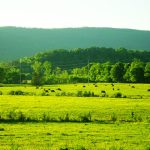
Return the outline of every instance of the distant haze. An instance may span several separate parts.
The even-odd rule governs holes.
[[[9,26],[26,27],[49,28],[56,28],[77,27],[105,27],[122,28],[126,28],[146,30],[150,30],[150,0],[0,0],[0,26]]]
[[[77,48],[100,47],[109,47],[116,48],[123,47],[129,49],[146,50],[150,50],[150,31],[131,30],[127,29],[100,28],[76,28],[54,29],[31,29],[25,28],[5,27],[1,27],[0,30],[0,60],[13,60],[22,57],[26,56],[30,56],[38,52],[55,49],[70,49]]]

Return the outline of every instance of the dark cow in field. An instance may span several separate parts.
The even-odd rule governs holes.
[[[47,93],[50,92],[46,89],[43,90]]]
[[[103,90],[102,89],[101,93],[105,94],[107,93]]]
[[[113,82],[111,85],[114,86]]]
[[[61,88],[57,88],[57,90],[61,91]]]

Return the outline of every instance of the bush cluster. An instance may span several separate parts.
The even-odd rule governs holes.
[[[24,92],[20,90],[14,91],[13,90],[11,91],[7,94],[12,95],[24,95],[25,93]]]
[[[1,96],[3,94],[1,90],[0,93]]]
[[[98,97],[98,95],[95,95],[94,92],[86,91],[78,91],[76,94],[77,97]]]

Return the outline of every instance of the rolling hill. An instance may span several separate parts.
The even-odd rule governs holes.
[[[45,29],[29,28],[7,27],[0,27],[0,61],[7,60],[14,60],[20,57],[29,56],[30,56],[38,52],[39,52],[51,49],[64,49],[83,48],[95,46],[100,47],[110,47],[115,48],[124,47],[128,49],[149,50],[150,50],[150,31],[135,30],[127,29],[104,28],[86,28],[88,27],[82,28],[73,28],[51,29]]]

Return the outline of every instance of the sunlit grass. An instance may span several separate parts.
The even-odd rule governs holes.
[[[82,147],[86,149],[110,149],[114,148],[119,149],[138,149],[143,150],[147,148],[149,144],[150,140],[150,128],[149,124],[144,123],[124,124],[96,124],[88,123],[84,124],[78,123],[30,123],[30,124],[27,123],[23,124],[0,124],[0,128],[4,128],[3,132],[1,131],[0,149],[8,149],[16,145],[18,148],[25,149],[46,149],[75,148],[80,148]]]
[[[90,84],[72,84],[70,85],[53,85],[36,88],[31,86],[27,87],[23,86],[4,87],[0,87],[0,91],[2,91],[4,95],[0,95],[0,149],[66,149],[103,149],[114,150],[118,149],[141,150],[148,150],[150,147],[150,93],[146,90],[150,88],[148,84],[133,84],[129,86],[129,84],[116,84],[113,86],[110,84],[96,84],[97,86]],[[65,96],[55,96],[56,92],[75,92],[80,91],[92,91],[97,94],[101,93],[102,89],[104,91],[109,95],[113,94],[118,91],[128,96],[125,98],[112,98],[111,96],[105,97],[87,97]],[[19,90],[27,92],[35,92],[35,95],[18,95],[20,96],[6,94],[12,90]],[[46,89],[50,88],[56,91],[50,96],[41,96],[40,93],[44,88]],[[16,117],[11,114],[18,114],[21,112],[26,117],[32,119],[28,121],[16,120]],[[91,117],[91,121],[81,120],[81,118],[86,116],[90,113]],[[44,117],[44,115],[48,115],[52,119],[47,121]],[[56,90],[60,87],[61,91]],[[10,121],[10,113],[12,118]],[[66,120],[63,119],[67,116]]]

